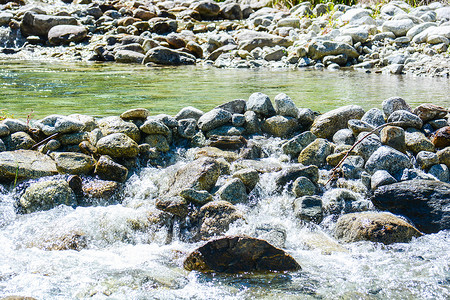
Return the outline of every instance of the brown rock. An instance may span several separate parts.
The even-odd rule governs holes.
[[[447,126],[440,129],[435,132],[432,138],[432,142],[436,148],[444,148],[450,146],[450,126]]]
[[[120,184],[114,181],[94,180],[82,185],[82,189],[85,195],[90,198],[95,198],[102,199],[106,200],[112,197],[120,191]]]
[[[200,216],[201,220],[200,235],[203,239],[213,236],[222,234],[228,230],[231,223],[239,219],[243,219],[242,213],[233,205],[229,202],[225,201],[213,201],[203,205],[200,209]]]
[[[190,271],[193,270],[204,272],[236,273],[241,272],[270,271],[297,271],[301,269],[300,265],[296,262],[294,258],[282,250],[271,245],[266,241],[254,238],[242,236],[232,236],[212,240],[192,252],[184,261],[184,268]]]
[[[425,103],[415,108],[413,112],[422,119],[423,123],[434,119],[437,119],[445,117],[449,111],[443,107],[435,105],[429,103]]]
[[[405,152],[406,150],[405,136],[405,132],[403,128],[395,126],[386,126],[381,130],[380,135],[380,139],[382,144],[387,145],[393,148],[402,152]]]

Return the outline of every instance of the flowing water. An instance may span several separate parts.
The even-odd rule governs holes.
[[[27,183],[16,186],[0,185],[0,296],[16,295],[31,296],[37,299],[317,299],[450,299],[450,231],[443,231],[389,246],[368,242],[341,244],[331,236],[335,219],[329,216],[318,226],[307,226],[295,218],[292,207],[293,197],[287,193],[273,193],[275,172],[263,174],[248,203],[236,205],[245,213],[245,221],[236,221],[226,233],[261,236],[290,253],[302,267],[302,271],[290,273],[224,275],[187,272],[182,267],[183,260],[189,252],[202,244],[186,242],[186,233],[179,225],[169,226],[153,222],[156,214],[155,201],[159,190],[176,169],[193,159],[191,154],[181,150],[172,154],[174,165],[164,169],[145,167],[137,171],[125,185],[121,203],[76,208],[60,206],[51,210],[24,215],[16,213],[15,205]],[[31,62],[2,62],[0,74],[0,108],[19,117],[25,117],[32,108],[36,117],[56,113],[83,113],[100,116],[117,114],[134,107],[146,107],[154,113],[175,113],[184,106],[190,105],[207,110],[230,99],[245,98],[258,90],[272,97],[281,92],[290,95],[299,106],[324,111],[343,105],[358,104],[366,108],[379,107],[382,100],[395,95],[401,96],[413,105],[428,102],[450,107],[448,80],[414,78],[347,72],[324,72],[277,70],[225,70],[190,68],[162,68],[152,69],[136,66],[97,64],[54,64]],[[269,156],[266,163],[282,161],[279,151],[280,139],[269,139],[263,149]],[[61,248],[67,238],[80,237],[81,250],[49,250]]]

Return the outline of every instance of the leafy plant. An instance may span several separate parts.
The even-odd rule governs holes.
[[[14,115],[9,113],[4,109],[0,109],[0,121],[1,121],[7,118],[14,118]]]

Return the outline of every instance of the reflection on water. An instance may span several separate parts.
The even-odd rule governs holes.
[[[384,99],[394,96],[400,96],[413,106],[426,102],[450,107],[450,87],[448,79],[406,77],[343,71],[336,72],[303,70],[276,70],[262,69],[254,70],[240,69],[228,70],[190,66],[174,68],[149,68],[138,65],[104,64],[67,64],[43,62],[0,61],[0,107],[19,117],[25,118],[32,109],[37,117],[42,117],[56,112],[61,114],[82,113],[96,116],[117,115],[130,108],[145,107],[154,114],[163,113],[174,114],[189,104],[207,112],[217,105],[238,98],[247,99],[252,92],[264,92],[272,98],[279,93],[284,92],[293,99],[299,107],[306,107],[323,112],[346,104],[358,104],[367,109],[380,106]]]

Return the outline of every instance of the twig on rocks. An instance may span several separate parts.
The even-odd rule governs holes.
[[[41,141],[35,144],[30,148],[33,149],[34,149],[45,143],[53,138],[57,137],[60,133],[58,132],[56,133],[55,133]]]
[[[359,144],[366,138],[372,134],[373,134],[386,126],[393,126],[400,125],[400,123],[398,122],[390,122],[381,125],[375,128],[353,144],[351,148],[349,149],[345,155],[339,162],[331,171],[331,175],[329,179],[326,183],[325,186],[333,180],[340,176],[338,175],[343,173],[341,166],[345,160],[350,154],[358,144]]]

